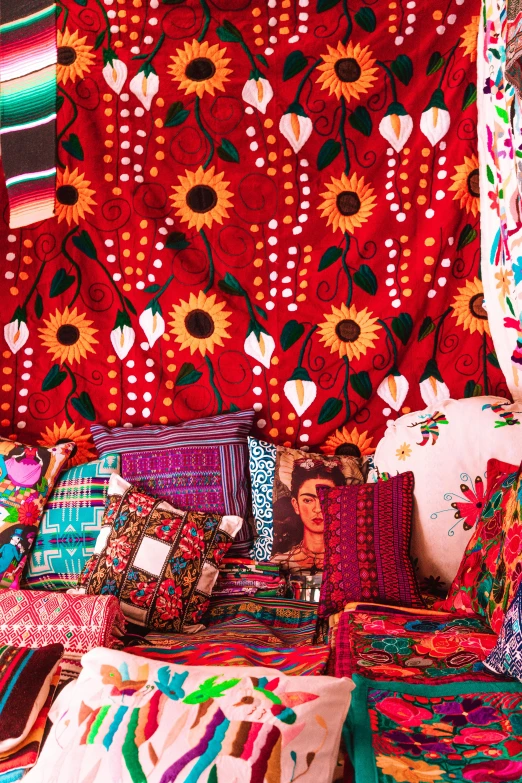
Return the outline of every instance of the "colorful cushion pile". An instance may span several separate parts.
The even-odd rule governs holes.
[[[108,500],[100,534],[93,555],[81,577],[81,583],[88,594],[102,594],[118,596],[124,614],[132,623],[141,626],[178,632],[198,624],[205,609],[216,580],[221,562],[243,522],[238,516],[178,510],[166,502],[141,492],[118,475],[112,474],[108,488]]]
[[[255,595],[259,597],[268,596],[284,595],[286,588],[286,579],[281,575],[279,566],[275,564],[259,562],[245,558],[230,558],[224,557],[213,592],[213,597],[236,595],[240,596],[249,595]]]
[[[0,588],[11,588],[16,589],[19,585],[28,554],[35,541],[45,503],[52,490],[61,469],[75,447],[72,442],[58,444],[49,448],[29,446],[12,440],[0,439]]]
[[[253,426],[254,410],[246,410],[187,422],[174,426],[145,426],[132,428],[118,427],[111,429],[101,425],[92,425],[91,432],[100,456],[117,452],[121,457],[121,476],[146,493],[165,499],[176,508],[242,517],[244,523],[237,536],[236,549],[238,553],[247,554],[252,542],[252,535],[247,521],[249,505],[248,459],[247,436]]]
[[[521,405],[511,405],[508,400],[496,397],[473,397],[460,400],[445,400],[420,412],[410,413],[390,423],[375,452],[375,464],[379,472],[392,475],[411,469],[415,478],[415,499],[412,541],[412,555],[418,566],[418,577],[421,589],[445,596],[457,572],[464,551],[480,515],[485,499],[487,461],[493,458],[519,466],[522,459],[522,441],[517,424],[521,418],[516,415]]]
[[[58,480],[45,508],[24,579],[24,585],[34,589],[63,590],[76,587],[79,577],[92,553],[100,529],[107,493],[107,487],[111,473],[119,472],[120,456],[115,454],[109,454],[101,459],[74,467],[64,472]]]

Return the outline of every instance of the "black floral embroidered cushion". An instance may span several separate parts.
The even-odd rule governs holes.
[[[181,632],[198,623],[207,605],[218,574],[219,565],[244,521],[238,516],[223,516],[213,513],[177,510],[167,502],[142,493],[116,473],[109,480],[107,504],[94,554],[86,566],[78,584],[90,594],[112,594],[119,598],[122,610],[129,621],[141,626],[166,631]]]

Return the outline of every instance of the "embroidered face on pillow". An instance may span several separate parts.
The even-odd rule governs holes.
[[[62,443],[48,448],[31,446],[6,439],[0,439],[0,588],[17,587],[29,552],[34,543],[44,506],[62,467],[74,448],[74,443]]]
[[[254,554],[260,559],[281,564],[284,569],[292,572],[305,571],[322,571],[324,563],[324,520],[317,492],[318,485],[333,487],[364,483],[363,463],[361,459],[350,456],[336,455],[328,456],[267,444],[249,437],[250,459],[254,514],[259,535]]]

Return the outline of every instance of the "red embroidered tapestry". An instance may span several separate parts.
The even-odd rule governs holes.
[[[506,392],[490,337],[479,272],[479,211],[476,98],[476,39],[480,0],[267,0],[64,0],[58,4],[58,120],[56,217],[29,227],[9,232],[5,198],[1,241],[3,356],[0,394],[1,432],[49,443],[73,437],[80,446],[76,462],[94,456],[88,425],[94,421],[110,424],[171,423],[248,407],[255,408],[257,435],[268,440],[298,447],[354,442],[363,453],[372,452],[387,420],[443,398]]]

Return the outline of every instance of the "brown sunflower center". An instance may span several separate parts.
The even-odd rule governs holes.
[[[206,312],[199,309],[194,309],[185,317],[185,326],[190,335],[198,339],[206,339],[212,336],[215,328],[213,318]]]
[[[335,63],[334,68],[336,74],[340,81],[345,82],[355,82],[361,77],[361,68],[356,59],[352,58],[342,58]]]
[[[70,324],[66,324],[60,326],[57,331],[56,336],[59,343],[65,346],[70,346],[75,344],[79,340],[80,336],[80,332],[78,328],[74,325]]]
[[[335,455],[359,457],[361,456],[360,448],[359,450],[358,446],[352,443],[344,443],[340,445],[335,449]]]
[[[338,322],[335,328],[335,331],[338,338],[344,342],[355,342],[359,337],[361,333],[361,329],[358,323],[351,319],[345,319]]]
[[[360,199],[356,192],[350,191],[344,191],[339,193],[336,199],[337,207],[340,213],[345,216],[351,216],[359,212],[361,205]]]
[[[59,203],[66,205],[73,205],[77,203],[79,198],[79,194],[77,189],[71,185],[62,185],[57,188],[56,196]]]
[[[77,58],[77,54],[76,50],[72,47],[68,46],[59,46],[57,52],[57,58],[58,64],[65,66],[71,66],[75,62]]]
[[[214,63],[209,58],[199,57],[190,61],[186,67],[185,72],[186,77],[192,81],[199,82],[208,80],[215,74],[216,70]]]
[[[207,185],[196,185],[189,190],[186,197],[187,204],[192,211],[198,213],[206,213],[213,209],[217,203],[217,195],[214,189]]]
[[[467,187],[470,194],[474,197],[479,197],[480,193],[479,186],[479,169],[477,168],[470,172],[467,178]]]
[[[475,295],[470,299],[469,304],[469,308],[472,314],[477,318],[483,320],[487,320],[487,313],[484,307],[484,295],[481,293]]]

